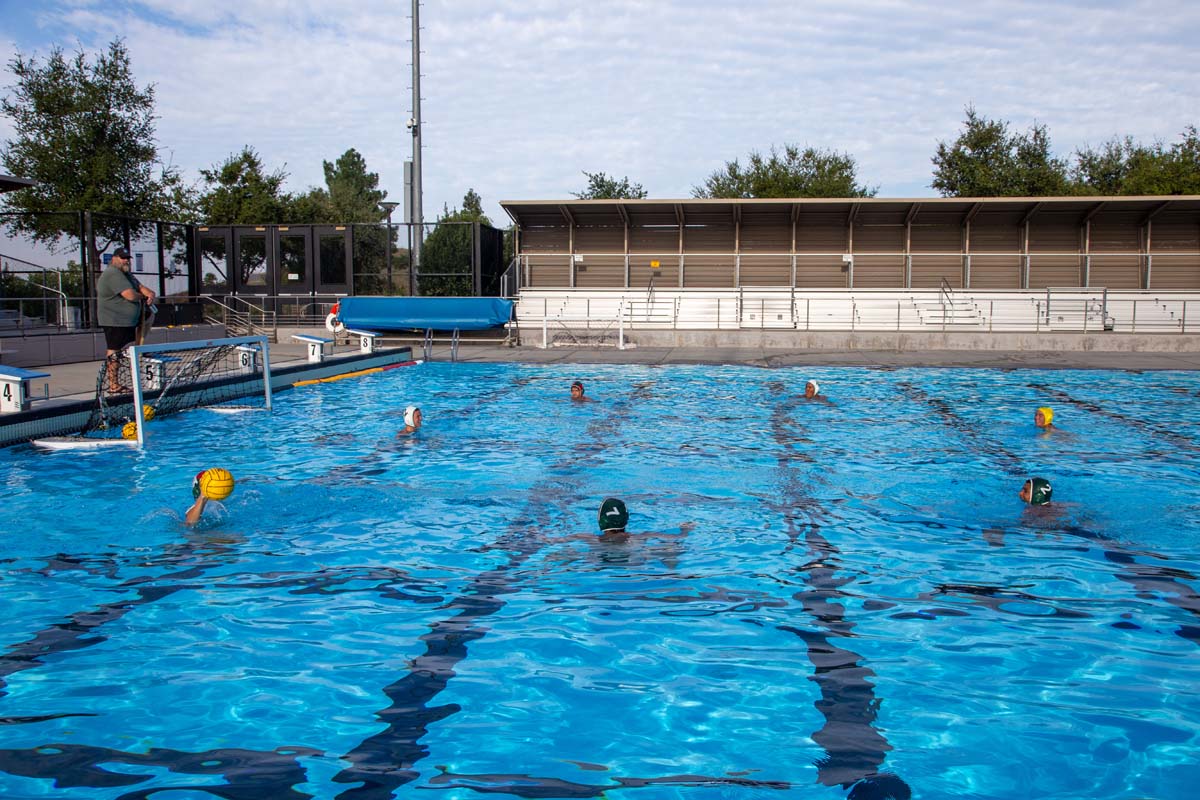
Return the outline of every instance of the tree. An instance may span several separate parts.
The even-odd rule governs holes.
[[[801,150],[797,145],[784,145],[782,155],[773,145],[766,158],[758,152],[751,152],[746,169],[736,160],[726,163],[724,168],[711,174],[702,185],[693,188],[693,196],[699,198],[775,198],[798,197],[872,197],[878,189],[859,184],[856,176],[857,166],[852,155],[808,147]]]
[[[282,191],[287,174],[282,168],[268,174],[260,157],[254,149],[247,144],[239,154],[231,154],[224,162],[209,169],[199,170],[206,188],[199,198],[198,205],[202,221],[210,225],[287,223],[286,213],[293,199]]]
[[[92,62],[82,50],[69,59],[56,47],[43,65],[35,58],[19,54],[8,63],[17,83],[0,103],[0,111],[12,120],[15,134],[0,154],[0,162],[7,173],[35,180],[38,185],[5,195],[3,202],[7,211],[48,212],[88,210],[102,214],[143,219],[180,219],[189,207],[189,194],[177,170],[161,161],[156,139],[153,84],[140,89],[133,77],[128,53],[121,39],[116,39]],[[9,218],[9,226],[51,246],[65,233],[75,233],[74,224],[63,225],[67,217],[44,214]],[[111,231],[98,219],[99,234],[116,240],[120,226]]]
[[[481,196],[472,189],[468,189],[463,201],[461,210],[444,208],[435,228],[425,240],[421,251],[420,290],[423,295],[461,296],[473,294],[472,256],[473,232],[471,223],[477,222],[491,226],[489,218],[483,213]]]
[[[378,189],[379,175],[367,171],[365,160],[357,150],[350,148],[333,163],[323,161],[328,200],[333,216],[328,222],[349,223],[378,223],[384,221],[386,214],[379,204],[387,197],[387,192]]]
[[[1050,150],[1050,140],[1045,126],[1035,124],[1026,134],[1010,134],[1007,122],[982,118],[972,106],[967,106],[963,130],[953,143],[939,142],[933,161],[934,175],[931,185],[944,196],[990,197],[995,196],[1042,196],[1067,194],[1070,188],[1066,161],[1054,157]]]
[[[261,159],[252,147],[246,145],[239,154],[231,154],[222,164],[200,171],[207,189],[199,198],[198,205],[203,222],[212,225],[256,224],[285,222],[293,199],[281,190],[287,175],[282,168],[268,175]],[[238,267],[241,278],[239,285],[247,285],[257,273],[265,273],[266,265],[265,242],[262,247],[246,241],[239,250],[240,256]],[[215,268],[223,272],[220,264],[213,264]]]
[[[584,175],[588,178],[588,186],[583,192],[571,194],[578,199],[643,199],[647,197],[647,193],[641,184],[631,184],[627,175],[619,180],[603,172],[591,173],[583,171]]]
[[[1076,162],[1072,171],[1073,181],[1079,193],[1112,196],[1122,194],[1129,172],[1131,159],[1135,158],[1140,147],[1128,136],[1123,140],[1114,138],[1097,150],[1089,147],[1076,152]]]
[[[1130,137],[1110,140],[1098,150],[1087,148],[1077,152],[1073,176],[1077,192],[1085,194],[1110,195],[1161,195],[1200,194],[1200,135],[1194,125],[1183,129],[1181,141],[1166,147],[1160,141],[1148,146],[1137,143]]]

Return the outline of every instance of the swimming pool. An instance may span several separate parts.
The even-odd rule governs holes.
[[[0,636],[0,793],[4,798],[355,798],[480,796],[678,798],[778,797],[1190,798],[1200,777],[1200,557],[1200,375],[1179,373],[644,367],[429,364],[278,394],[272,415],[193,412],[155,421],[145,452],[41,453],[18,447],[1,452],[4,496]],[[193,531],[181,526],[192,474],[206,466],[226,466],[240,479],[236,493]],[[604,496],[625,498],[637,536],[623,545],[596,541],[595,512]],[[1030,474],[1053,480],[1057,511],[1031,514],[1015,495]],[[406,403],[421,405],[426,425],[415,439],[394,439]],[[1068,436],[1037,436],[1032,409],[1048,403]],[[832,406],[801,399],[807,378],[819,379]],[[566,399],[571,379],[584,380],[591,404]]]

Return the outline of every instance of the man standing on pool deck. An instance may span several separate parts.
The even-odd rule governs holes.
[[[120,247],[113,253],[110,263],[97,282],[97,321],[104,331],[106,343],[106,357],[109,361],[108,370],[110,391],[115,392],[121,389],[116,384],[116,362],[110,357],[135,341],[142,316],[142,303],[152,301],[156,293],[141,285],[130,273],[130,254],[126,248]]]

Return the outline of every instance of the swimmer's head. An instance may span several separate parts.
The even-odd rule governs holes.
[[[625,529],[628,523],[629,516],[626,506],[620,499],[612,498],[607,498],[602,503],[599,510],[598,524],[601,532],[621,530]]]
[[[573,399],[581,399],[584,395],[584,385],[579,381],[574,381],[570,387],[570,394]]]
[[[1047,427],[1051,425],[1053,420],[1053,410],[1049,407],[1039,407],[1035,413],[1035,423],[1037,427]]]
[[[810,380],[806,383],[805,390],[805,398],[811,399],[815,397],[819,394],[820,390],[819,384],[815,380]]]
[[[1052,497],[1052,486],[1048,480],[1038,477],[1029,479],[1025,482],[1019,495],[1022,500],[1031,505],[1037,506],[1048,505]]]
[[[415,429],[420,427],[422,419],[422,414],[419,408],[415,406],[409,406],[405,408],[404,417],[405,426]]]

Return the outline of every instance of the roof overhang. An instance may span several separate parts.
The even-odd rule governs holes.
[[[900,222],[912,222],[918,215],[942,213],[959,215],[964,221],[989,213],[1011,214],[1022,222],[1047,213],[1078,214],[1082,221],[1100,214],[1134,212],[1149,218],[1167,212],[1200,212],[1200,195],[1173,196],[1061,197],[1025,197],[839,198],[701,199],[542,200],[502,201],[501,206],[518,226],[565,225],[570,218],[577,225],[636,225],[643,220],[670,220],[680,224],[725,224],[781,215],[794,220],[808,214],[835,214],[850,220],[862,214],[880,215],[895,214]]]
[[[19,190],[26,188],[30,188],[37,185],[36,181],[28,179],[5,175],[0,175],[0,193]]]

